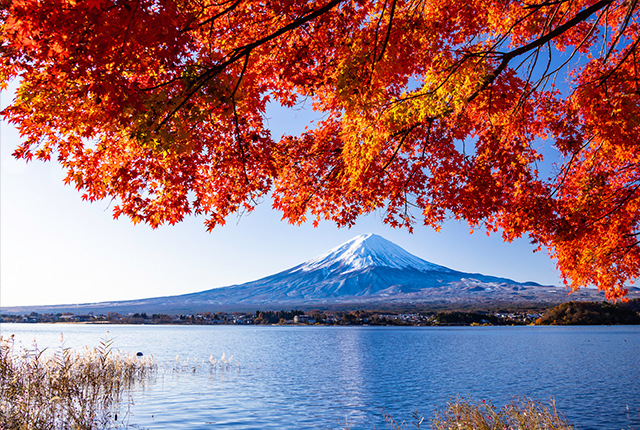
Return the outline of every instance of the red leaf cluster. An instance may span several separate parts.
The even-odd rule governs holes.
[[[352,225],[360,215],[382,208],[388,224],[411,229],[417,221],[437,228],[448,218],[464,219],[491,232],[501,231],[506,241],[526,235],[535,243],[550,250],[571,289],[595,284],[612,299],[625,297],[625,285],[640,274],[639,224],[640,183],[638,51],[640,24],[637,0],[570,0],[527,2],[518,0],[442,1],[390,0],[136,0],[47,0],[1,0],[0,81],[4,89],[11,79],[20,79],[16,100],[1,113],[18,127],[24,139],[14,156],[28,160],[56,158],[67,171],[66,182],[74,184],[86,200],[115,199],[114,214],[154,225],[179,222],[189,214],[205,214],[207,229],[223,224],[230,213],[253,209],[261,197],[271,193],[275,207],[291,222],[331,220],[340,225]],[[325,119],[300,135],[272,139],[264,114],[268,102],[290,107],[307,98]],[[556,162],[552,175],[540,175],[538,165]],[[556,155],[545,161],[541,147]]]

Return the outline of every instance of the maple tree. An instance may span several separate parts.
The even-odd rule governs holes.
[[[24,139],[13,155],[24,159],[57,160],[67,171],[66,182],[75,185],[85,200],[114,199],[114,214],[154,226],[181,221],[187,214],[205,215],[208,230],[224,223],[229,213],[253,209],[261,197],[269,196],[289,222],[332,220],[341,226],[353,225],[359,215],[381,209],[390,225],[412,229],[417,221],[438,228],[450,216],[503,235],[506,241],[526,235],[541,248],[547,247],[570,288],[597,285],[611,300],[626,296],[625,284],[640,275],[640,176],[638,52],[640,24],[635,0],[138,0],[1,0],[0,77],[4,90],[11,79],[20,79],[15,100],[1,113],[19,129]],[[289,107],[308,99],[324,119],[299,135],[273,139],[264,114],[270,102]],[[538,165],[555,162],[550,174],[540,174]]]

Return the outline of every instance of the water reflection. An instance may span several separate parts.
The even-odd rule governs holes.
[[[582,429],[640,428],[640,367],[637,362],[640,352],[640,327],[484,327],[462,328],[289,327],[109,326],[110,336],[115,339],[115,346],[126,352],[142,351],[165,364],[152,388],[136,394],[126,416],[130,423],[152,429],[178,428],[185,429],[278,429],[282,428],[337,429],[348,421],[352,429],[385,428],[382,409],[402,421],[416,408],[427,417],[457,394],[492,400],[498,406],[509,402],[514,395],[525,395],[541,400],[554,397],[560,410]],[[96,345],[105,332],[105,326],[16,325],[4,324],[1,328],[3,337],[13,332],[28,345],[35,336],[41,346],[57,346],[61,330],[65,332],[66,346]],[[223,371],[202,369],[173,371],[170,364],[178,355],[183,363],[196,357],[206,361],[212,353],[218,360],[224,354],[240,365]]]

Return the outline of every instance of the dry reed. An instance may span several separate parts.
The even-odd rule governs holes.
[[[207,371],[211,373],[219,371],[223,372],[234,370],[240,372],[242,367],[239,361],[233,361],[233,356],[227,359],[224,353],[220,359],[215,358],[212,353],[208,360],[200,359],[198,357],[182,359],[178,356],[176,356],[175,360],[167,362],[170,370],[175,373],[195,373],[198,371]]]
[[[569,425],[555,407],[555,402],[551,399],[548,405],[525,397],[516,398],[509,404],[501,408],[497,408],[485,400],[479,401],[458,397],[447,405],[445,409],[436,413],[435,417],[429,422],[425,422],[425,417],[419,414],[417,410],[411,413],[411,419],[408,423],[404,421],[398,422],[383,410],[383,416],[389,429],[393,430],[426,429],[428,425],[432,430],[574,430],[573,426]],[[342,430],[350,430],[350,425],[343,425]]]
[[[479,401],[474,401],[470,399],[457,398],[448,404],[446,409],[438,413],[432,421],[432,428],[439,430],[522,430],[573,430],[573,426],[569,425],[557,410],[553,398],[547,404],[524,397],[520,397],[500,409],[485,400]]]
[[[7,429],[31,430],[40,429],[64,429],[85,430],[123,427],[122,416],[119,422],[117,414],[123,394],[137,383],[143,383],[154,376],[157,368],[153,358],[138,357],[111,350],[113,340],[102,339],[98,347],[92,349],[86,348],[81,352],[74,351],[61,345],[53,354],[43,354],[45,350],[38,350],[36,345],[30,350],[14,348],[13,336],[7,339],[0,337],[0,430]]]

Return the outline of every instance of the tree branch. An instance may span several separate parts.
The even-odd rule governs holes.
[[[400,133],[403,135],[394,152],[382,169],[382,170],[386,172],[386,170],[396,157],[400,149],[403,145],[406,139],[411,132],[421,124],[417,123]]]
[[[314,19],[328,12],[344,0],[332,0],[324,6],[301,18],[292,22],[273,33],[254,42],[235,49],[231,53],[227,55],[228,59],[217,65],[207,70],[199,79],[199,83],[190,91],[184,96],[182,101],[160,122],[156,129],[157,131],[166,124],[186,103],[195,94],[212,78],[220,73],[230,65],[242,58],[249,55],[253,50],[262,45],[273,40],[286,33],[293,30]]]
[[[382,49],[376,61],[377,64],[382,58],[385,52],[390,36],[394,14],[396,6],[396,0],[393,0],[392,6],[391,7],[388,26],[386,36],[382,46]]]
[[[615,48],[625,30],[628,27],[629,21],[637,4],[637,0],[633,0],[629,6],[624,20],[623,24],[617,34],[615,39],[612,43],[610,48],[605,56],[604,61],[603,59],[603,64],[607,62],[611,54]]]
[[[494,82],[498,75],[504,71],[509,63],[512,59],[527,52],[540,47],[557,37],[561,35],[581,22],[587,19],[596,12],[614,2],[614,0],[602,0],[580,12],[573,18],[542,37],[528,44],[502,55],[502,60],[499,66],[490,74],[486,78],[481,87],[467,98],[467,103],[472,101],[490,85]]]
[[[244,146],[243,141],[240,130],[235,95],[236,94],[247,68],[249,60],[249,54],[246,55],[243,69],[237,82],[233,92],[232,91],[231,98],[233,107],[234,119],[236,138],[240,151],[243,168],[244,179],[246,184],[250,183],[247,172],[246,167],[246,155]]]

